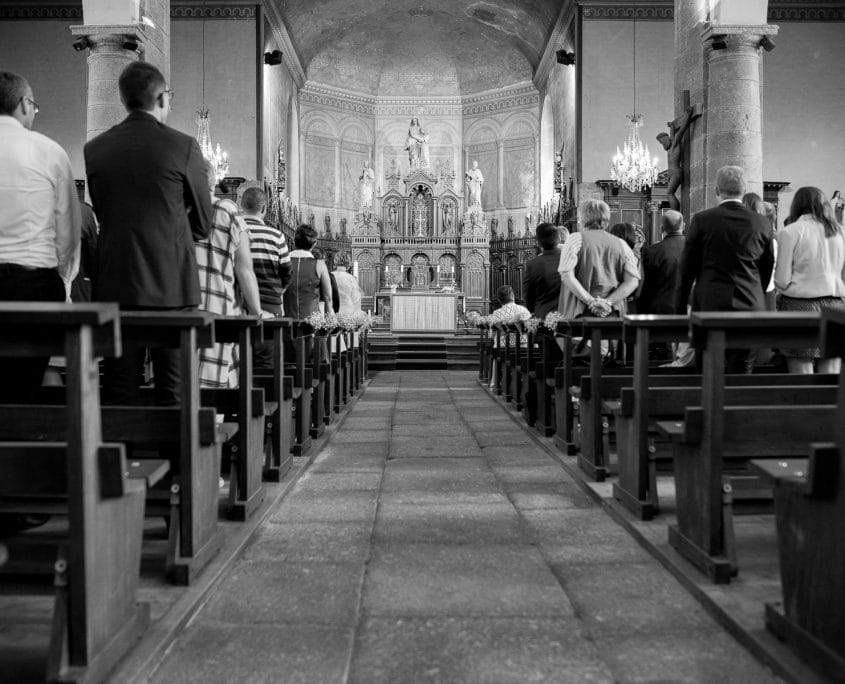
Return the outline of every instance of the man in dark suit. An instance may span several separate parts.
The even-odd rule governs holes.
[[[680,284],[680,268],[682,253],[685,245],[683,216],[680,212],[670,209],[664,212],[661,221],[663,240],[644,249],[642,253],[643,282],[638,301],[638,313],[655,314],[666,315],[675,313],[677,292]]]
[[[695,214],[690,223],[681,262],[681,284],[676,301],[676,312],[685,314],[688,298],[692,289],[692,311],[766,311],[764,291],[770,279],[774,263],[772,227],[765,217],[746,209],[740,200],[745,192],[744,172],[739,166],[725,166],[718,170],[716,178],[716,194],[720,201],[718,206]],[[744,372],[746,352],[728,350],[726,372]]]
[[[525,305],[535,318],[544,319],[546,315],[557,308],[561,284],[560,274],[558,270],[560,259],[560,230],[551,223],[542,223],[537,226],[536,233],[536,241],[542,250],[540,254],[526,263],[523,276],[523,289]]]
[[[119,79],[120,97],[129,114],[125,120],[86,144],[85,157],[90,195],[100,226],[97,254],[97,269],[93,294],[96,301],[118,302],[124,310],[182,310],[196,308],[200,301],[198,274],[193,240],[206,238],[210,232],[212,211],[203,157],[196,139],[165,126],[173,94],[160,71],[148,63],[134,62],[125,68]],[[179,379],[178,350],[151,349],[156,389],[156,400],[163,405],[179,402]],[[138,390],[138,350],[125,348],[123,358],[107,367],[106,384],[113,401],[130,401]]]

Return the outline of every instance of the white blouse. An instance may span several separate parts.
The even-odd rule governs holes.
[[[810,215],[805,215],[778,232],[778,251],[775,272],[775,285],[779,293],[790,297],[807,299],[834,296],[841,297],[845,296],[845,237],[841,228],[837,235],[829,238],[825,237],[824,226]]]

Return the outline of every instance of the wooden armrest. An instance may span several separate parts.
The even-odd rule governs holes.
[[[661,436],[672,441],[680,441],[683,439],[685,431],[685,423],[682,421],[658,421],[656,424],[657,429]]]
[[[602,403],[602,412],[607,414],[616,413],[621,410],[621,400],[604,400]]]
[[[127,462],[125,474],[127,478],[140,481],[144,481],[148,489],[160,482],[170,469],[170,464],[168,460],[150,459],[144,459],[142,460],[134,460]]]
[[[217,443],[223,443],[229,441],[238,431],[238,427],[237,423],[229,422],[223,422],[216,426],[216,438]]]

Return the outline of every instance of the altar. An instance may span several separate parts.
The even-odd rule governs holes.
[[[413,291],[409,290],[379,296],[379,304],[383,318],[389,318],[391,332],[398,333],[452,332],[456,330],[458,317],[463,307],[463,294],[454,292]]]

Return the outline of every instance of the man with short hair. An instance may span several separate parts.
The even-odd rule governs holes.
[[[0,70],[0,301],[69,301],[70,287],[79,269],[81,219],[72,168],[67,154],[56,142],[31,129],[39,108],[29,84],[22,76]],[[47,357],[35,359],[0,359],[0,394],[6,396],[5,390],[38,389],[48,361]]]
[[[680,212],[670,209],[665,211],[661,219],[662,240],[642,250],[643,285],[638,300],[638,312],[644,314],[655,314],[666,315],[675,313],[677,291],[680,284],[680,263],[685,243],[684,232],[684,218]]]
[[[745,192],[744,170],[737,166],[724,166],[718,170],[716,178],[716,194],[720,201],[718,206],[699,212],[693,216],[688,229],[681,261],[681,284],[675,302],[676,313],[686,314],[688,298],[692,290],[692,311],[765,311],[764,290],[769,281],[774,264],[772,228],[765,217],[744,207],[741,200]],[[726,372],[744,373],[747,353],[740,350],[728,350]]]
[[[264,220],[268,199],[264,191],[256,187],[250,187],[243,192],[240,201],[240,208],[249,232],[254,271],[258,282],[262,309],[277,316],[283,315],[282,296],[291,278],[291,265],[288,246],[282,232],[278,227],[266,224]]]
[[[124,310],[194,310],[201,301],[193,240],[208,238],[211,228],[211,204],[203,157],[196,139],[166,126],[173,95],[160,71],[147,62],[133,62],[124,69],[119,78],[120,98],[129,113],[125,120],[87,143],[84,150],[91,199],[100,224],[97,265],[98,271],[93,293],[96,301],[118,302]],[[113,401],[124,402],[137,398],[139,357],[144,351],[125,347],[123,357],[107,366],[106,381]],[[152,349],[157,403],[178,404],[180,379],[179,349]]]
[[[556,309],[560,293],[561,279],[559,271],[561,232],[557,227],[550,223],[543,222],[538,225],[536,231],[536,241],[541,250],[540,254],[526,263],[523,278],[523,289],[525,300],[525,305],[535,318],[544,319],[546,315]]]
[[[486,322],[492,325],[504,322],[510,322],[518,320],[522,321],[527,320],[532,316],[526,307],[515,303],[515,298],[513,289],[508,285],[504,285],[498,288],[497,297],[500,307],[486,317]]]

